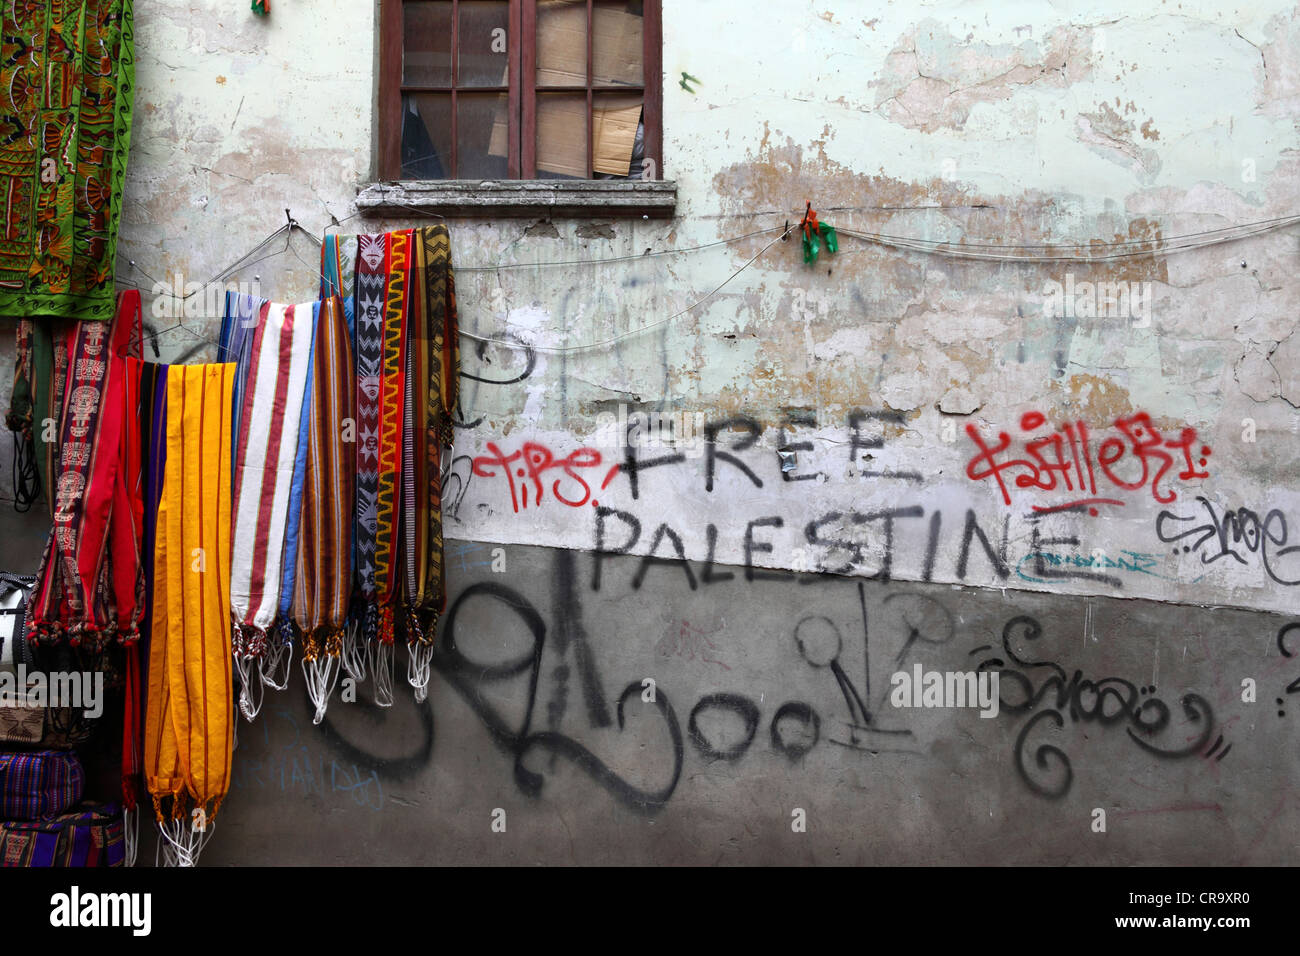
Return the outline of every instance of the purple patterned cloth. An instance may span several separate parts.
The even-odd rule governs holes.
[[[0,820],[11,821],[32,820],[64,812],[81,799],[84,782],[84,769],[72,751],[40,750],[41,751],[0,753]]]

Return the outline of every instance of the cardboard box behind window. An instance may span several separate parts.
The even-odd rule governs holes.
[[[537,81],[539,95],[545,91],[544,84],[586,86],[586,11],[583,5],[539,3],[537,19],[538,70]],[[585,96],[570,95],[538,96],[537,116],[538,144],[537,170],[582,178],[587,177]],[[603,6],[593,8],[593,83],[597,86],[620,83],[640,84],[642,18]],[[624,96],[597,96],[592,99],[593,172],[623,176],[628,175],[643,103],[640,94]],[[490,155],[503,156],[507,154],[508,124],[506,109],[500,109],[494,123],[489,148]]]
[[[585,5],[539,3],[537,14],[537,88],[557,85],[586,86],[586,12]],[[604,86],[621,84],[640,85],[642,81],[642,18],[603,5],[593,7],[592,27],[593,86]]]

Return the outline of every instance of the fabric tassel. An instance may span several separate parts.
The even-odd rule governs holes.
[[[350,614],[342,639],[341,663],[344,670],[350,678],[359,683],[366,679],[370,653],[370,643],[365,633],[364,622],[365,615],[364,611],[357,613]]]
[[[124,864],[127,867],[134,867],[137,863],[139,835],[139,807],[123,807],[123,816]]]
[[[266,653],[258,661],[259,674],[263,684],[277,691],[284,691],[288,685],[293,653],[293,639],[294,629],[293,622],[281,617],[275,624],[275,639],[269,641]]]
[[[332,632],[322,641],[318,633],[305,639],[302,666],[309,696],[315,706],[313,724],[320,724],[325,715],[329,699],[338,680],[341,662],[341,632]]]
[[[395,643],[391,641],[387,643],[380,641],[373,645],[373,665],[375,696],[375,703],[381,707],[391,707],[394,701],[393,684]]]
[[[239,677],[240,689],[238,701],[241,714],[250,722],[255,719],[263,703],[264,691],[260,671],[260,658],[265,649],[265,635],[253,627],[236,624],[232,634],[234,666]]]
[[[157,813],[156,825],[159,833],[158,849],[162,856],[161,865],[165,867],[190,868],[197,866],[201,854],[214,835],[216,815],[220,805],[220,799],[215,801],[210,815],[203,807],[194,807],[189,814],[185,814],[185,801],[180,795],[171,798],[173,810],[170,815],[164,814],[160,807]]]

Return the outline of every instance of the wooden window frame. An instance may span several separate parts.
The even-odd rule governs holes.
[[[544,92],[586,92],[587,101],[587,179],[570,180],[536,180],[536,0],[508,0],[508,87],[473,87],[473,93],[506,93],[509,113],[507,169],[510,182],[544,183],[564,191],[563,183],[619,182],[627,185],[627,180],[602,181],[593,179],[592,165],[595,146],[592,133],[594,95],[628,88],[593,86],[592,25],[595,0],[587,0],[587,80],[584,87],[545,87]],[[462,0],[454,0],[451,45],[452,83],[450,87],[403,86],[404,4],[420,0],[380,0],[380,50],[378,112],[378,172],[380,179],[394,183],[453,183],[459,180],[401,180],[402,93],[407,92],[451,93],[453,123],[451,169],[458,174],[457,95],[471,88],[457,89],[459,48],[459,17],[455,12]],[[663,168],[662,13],[661,0],[642,0],[644,157],[654,165],[651,182],[662,180]]]

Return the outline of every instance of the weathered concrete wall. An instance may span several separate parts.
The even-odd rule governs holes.
[[[1251,864],[1291,862],[1300,813],[1295,696],[1278,713],[1285,686],[1300,670],[1274,643],[1284,618],[1260,613],[930,585],[889,585],[823,576],[749,581],[739,568],[694,590],[681,569],[623,556],[605,561],[594,591],[594,560],[572,551],[451,541],[452,604],[427,704],[417,706],[406,692],[390,710],[337,700],[317,728],[300,681],[270,700],[255,726],[241,725],[232,793],[204,859],[209,863],[988,863]],[[891,707],[890,673],[919,665],[936,670],[999,669],[1002,706],[994,719],[972,711]],[[1241,702],[1243,678],[1257,682],[1259,703]],[[1098,807],[1106,812],[1106,833],[1091,830]],[[805,810],[807,832],[794,833],[795,809]],[[505,833],[491,829],[497,809],[505,811]],[[654,681],[656,705],[643,701],[647,678]],[[1295,652],[1300,631],[1291,631],[1284,644]]]
[[[665,176],[678,182],[678,215],[670,221],[451,222],[462,327],[521,347],[465,346],[461,427],[448,473],[447,527],[465,563],[452,569],[458,646],[471,661],[522,662],[531,621],[547,630],[535,695],[525,666],[496,682],[443,665],[424,710],[402,695],[389,713],[335,702],[328,727],[311,728],[299,684],[242,731],[239,781],[209,861],[653,860],[1283,862],[1296,815],[1296,741],[1278,632],[1297,609],[1300,442],[1295,228],[1195,251],[1085,263],[953,259],[841,237],[840,253],[805,267],[795,241],[777,242],[726,284],[808,201],[842,230],[973,244],[1152,242],[1296,212],[1300,18],[1292,4],[1097,5],[1071,16],[1048,4],[929,3],[882,10],[856,3],[723,4],[664,1]],[[309,230],[379,231],[416,222],[356,218],[352,199],[373,168],[375,8],[365,3],[280,4],[265,21],[223,4],[139,2],[137,113],[117,272],[144,288],[164,360],[214,358],[217,317],[201,306],[178,316],[154,287],[206,281],[283,222],[285,207]],[[1043,634],[1016,653],[1138,695],[1119,716],[1091,720],[1092,696],[1054,708],[1055,690],[1029,715],[890,709],[881,699],[916,615],[926,624],[900,660],[948,670],[999,655],[1008,620],[1030,614]],[[315,295],[317,249],[300,233],[229,276],[280,301]],[[739,694],[758,709],[752,742],[721,760],[750,704],[701,715],[699,743],[687,731],[691,711],[712,693]],[[684,740],[674,749],[664,717],[633,697],[621,732],[614,708],[624,686],[656,678]],[[620,414],[665,415],[676,431],[625,452]],[[1089,283],[1136,283],[1126,314],[1099,316]],[[800,720],[772,718],[789,701],[821,720],[816,746],[791,761]],[[523,763],[546,780],[537,799],[523,794],[513,754],[530,706],[532,742]],[[1169,726],[1148,737],[1128,715],[1151,698],[1169,707]],[[1013,444],[996,457],[1037,466],[990,475],[975,438],[994,448],[1002,431]],[[640,557],[606,557],[596,593],[593,549],[687,560],[651,565],[634,588]],[[41,522],[8,516],[3,525],[37,559]],[[634,790],[671,793],[658,813],[640,814],[623,801]],[[477,581],[517,591],[539,618],[486,593],[464,591]],[[762,578],[763,568],[837,572],[806,584]],[[489,832],[492,808],[508,810],[508,837]],[[792,808],[809,810],[808,834],[790,834]],[[1109,812],[1108,834],[1088,830],[1094,807]],[[1037,689],[1054,671],[1016,666]],[[870,638],[870,694],[865,686],[864,613]],[[1257,681],[1257,703],[1242,702],[1244,679]],[[1016,678],[1006,679],[1004,700],[1023,700]],[[575,758],[578,742],[610,770]],[[508,570],[489,569],[499,544]]]

